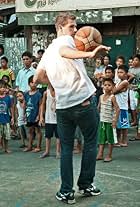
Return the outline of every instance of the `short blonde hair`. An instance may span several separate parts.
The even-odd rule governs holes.
[[[75,20],[76,20],[76,16],[70,13],[66,12],[63,12],[61,13],[56,17],[55,24],[56,31],[58,31],[59,26],[64,26],[68,23],[68,19]]]

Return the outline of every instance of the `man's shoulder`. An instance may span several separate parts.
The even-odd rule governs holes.
[[[74,46],[75,45],[73,37],[69,35],[64,35],[62,36],[61,36],[55,39],[54,43],[58,44],[59,45],[73,45]]]

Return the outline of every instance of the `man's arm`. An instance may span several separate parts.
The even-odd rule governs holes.
[[[111,49],[111,47],[109,47],[102,45],[100,45],[93,50],[94,51],[89,52],[81,51],[74,49],[71,48],[67,46],[64,46],[60,48],[59,52],[62,57],[72,59],[88,58],[94,58],[97,52],[99,52],[101,50],[110,51]]]

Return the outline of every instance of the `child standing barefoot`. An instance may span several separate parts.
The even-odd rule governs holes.
[[[50,153],[51,139],[53,137],[53,133],[55,133],[56,141],[56,158],[59,158],[60,156],[60,140],[57,131],[57,127],[56,114],[55,109],[56,111],[55,104],[55,92],[52,86],[49,84],[46,92],[44,92],[41,108],[40,119],[40,124],[43,124],[44,122],[44,113],[45,115],[45,131],[46,143],[46,147],[45,151],[40,157],[40,158],[44,158],[49,156]]]
[[[19,132],[21,139],[22,145],[19,147],[22,148],[26,147],[25,141],[27,138],[25,125],[26,123],[26,113],[25,115],[26,106],[23,92],[22,91],[18,91],[16,95],[17,99],[16,109],[17,115],[17,120],[18,124]]]
[[[8,148],[8,140],[10,140],[10,120],[9,109],[11,113],[11,123],[13,126],[14,122],[14,110],[12,102],[10,96],[5,94],[5,91],[7,87],[6,83],[2,80],[0,80],[0,138],[2,146],[3,147],[5,152],[8,153],[10,153],[10,150]]]
[[[29,140],[28,147],[24,149],[24,152],[32,151],[35,152],[40,152],[41,150],[42,135],[40,127],[38,123],[39,122],[40,114],[40,108],[42,100],[42,96],[41,95],[37,89],[37,85],[33,82],[33,76],[32,76],[28,79],[28,83],[30,87],[30,89],[26,94],[25,92],[26,110],[26,115],[28,131]],[[38,139],[37,147],[34,149],[32,149],[33,139],[34,135],[34,133],[35,131]]]
[[[112,93],[114,85],[113,80],[109,78],[107,78],[103,80],[103,86],[104,94],[100,96],[100,99],[98,107],[99,107],[100,115],[99,135],[99,149],[98,154],[96,160],[102,160],[103,158],[103,154],[106,141],[108,141],[108,153],[104,160],[105,162],[109,162],[112,161],[112,154],[113,146],[115,142],[113,133],[113,129],[117,128],[116,127],[117,120],[119,115],[119,107],[116,101],[116,99],[114,95]]]

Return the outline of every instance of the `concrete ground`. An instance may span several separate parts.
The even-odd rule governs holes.
[[[55,198],[55,194],[58,189],[60,184],[59,169],[59,160],[55,158],[54,147],[54,139],[50,158],[43,159],[39,159],[40,152],[36,154],[31,152],[26,153],[19,149],[19,141],[11,140],[9,144],[13,152],[8,155],[0,151],[0,207],[62,207],[69,206],[57,201]],[[96,175],[95,182],[97,186],[101,189],[102,193],[100,196],[95,197],[85,198],[81,197],[78,193],[75,194],[77,203],[73,206],[80,207],[140,207],[140,141],[132,141],[134,142],[129,142],[129,146],[125,148],[114,148],[113,157],[113,161],[109,163],[105,163],[102,161],[97,161]],[[74,164],[75,184],[78,177],[79,170],[80,166],[80,161],[81,155],[74,155]],[[133,137],[136,133],[136,129],[131,129],[129,132],[129,137]],[[75,191],[77,188],[75,185]]]

